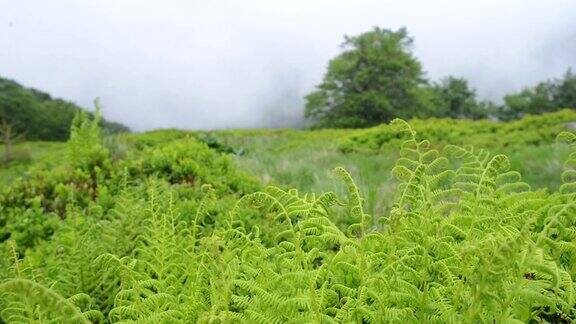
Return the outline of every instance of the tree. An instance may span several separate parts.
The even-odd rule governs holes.
[[[420,86],[425,83],[420,62],[409,52],[413,41],[409,36],[405,28],[394,31],[376,27],[371,31],[352,37],[345,36],[345,41],[341,46],[344,51],[329,62],[328,69],[321,84],[317,86],[317,90],[306,96],[305,117],[313,121],[315,127],[364,127],[386,122],[396,117],[406,118],[426,114],[426,98]]]
[[[459,118],[466,118],[477,119],[486,117],[487,113],[477,101],[476,96],[476,91],[470,88],[467,81],[463,78],[458,78],[450,76],[438,83],[434,84],[433,89],[435,96],[436,115],[440,117]]]
[[[22,134],[17,133],[13,124],[8,123],[5,119],[2,119],[0,123],[0,141],[4,146],[4,157],[3,157],[5,164],[11,161],[13,157],[12,152],[13,145],[22,137]]]
[[[500,110],[497,117],[504,120],[516,119],[521,117],[526,114],[539,114],[547,112],[551,112],[566,108],[571,108],[576,109],[576,75],[569,68],[563,78],[544,81],[539,83],[535,86],[525,88],[518,93],[509,94],[504,97],[504,105]]]
[[[564,75],[563,79],[557,82],[556,91],[554,98],[555,103],[561,108],[571,108],[576,109],[576,74],[571,70],[573,69],[568,69]]]
[[[525,88],[520,93],[507,95],[504,98],[505,108],[505,114],[502,119],[504,120],[521,118],[525,114],[539,114],[547,112],[551,112],[560,109],[554,99],[556,89],[556,85],[550,81],[546,81],[538,84],[532,88]]]

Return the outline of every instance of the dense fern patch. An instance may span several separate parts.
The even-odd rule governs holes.
[[[424,138],[428,139],[435,147],[442,147],[446,145],[473,145],[479,148],[488,148],[495,149],[522,146],[533,146],[552,143],[560,132],[565,131],[576,121],[576,111],[569,109],[565,109],[556,112],[539,115],[526,115],[522,119],[510,122],[501,122],[486,120],[453,119],[447,118],[417,119],[410,121],[411,126]],[[344,152],[360,152],[379,153],[389,148],[401,145],[405,138],[389,125],[381,125],[369,129],[363,130],[349,136],[341,142],[340,149]]]
[[[399,183],[392,211],[376,218],[366,213],[362,193],[344,168],[333,169],[334,181],[340,182],[347,194],[340,197],[332,192],[316,195],[275,187],[261,188],[251,176],[238,172],[226,157],[196,138],[179,132],[176,140],[163,139],[164,134],[131,135],[122,150],[103,141],[95,121],[79,116],[73,126],[68,163],[56,172],[35,172],[5,188],[0,195],[0,221],[3,225],[0,242],[0,322],[221,322],[232,323],[373,322],[568,322],[576,320],[576,135],[565,132],[558,137],[574,150],[566,162],[559,192],[533,191],[510,166],[507,158],[468,146],[444,145],[442,150],[419,136],[408,123],[397,119],[389,127],[403,139],[393,174]]]

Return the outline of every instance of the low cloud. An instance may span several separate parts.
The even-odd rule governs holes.
[[[505,6],[501,1],[351,1],[180,1],[176,0],[156,1],[116,0],[82,1],[75,0],[41,1],[20,0],[0,2],[0,75],[89,107],[96,96],[101,98],[107,118],[122,122],[138,130],[166,127],[201,129],[244,127],[290,127],[302,125],[304,97],[321,79],[329,59],[338,54],[343,34],[353,35],[377,26],[392,28],[406,26],[415,40],[414,54],[421,60],[429,78],[436,79],[450,74],[468,78],[481,96],[497,99],[506,93],[548,78],[559,76],[570,66],[576,66],[576,3],[572,1],[507,1]]]

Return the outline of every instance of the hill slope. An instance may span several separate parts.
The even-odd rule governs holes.
[[[27,140],[64,141],[68,139],[70,135],[70,126],[75,113],[83,108],[80,107],[71,102],[57,98],[53,98],[48,94],[32,88],[27,88],[14,81],[0,77],[0,120],[6,120],[8,123],[13,124],[17,132],[23,134]],[[103,127],[107,133],[115,133],[129,131],[128,127],[116,122],[103,121]]]

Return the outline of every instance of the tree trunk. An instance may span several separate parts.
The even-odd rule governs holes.
[[[12,143],[11,139],[5,139],[4,142],[5,147],[4,148],[4,160],[6,164],[12,160]]]

